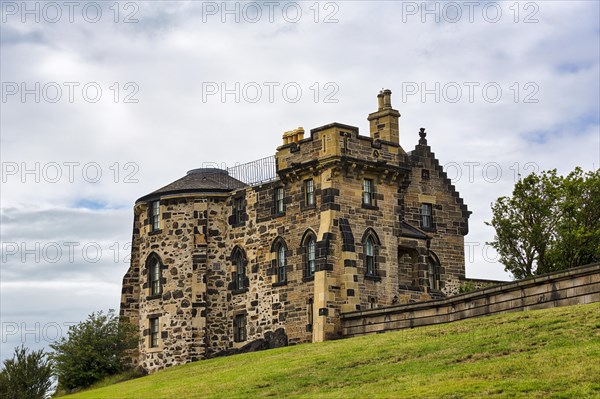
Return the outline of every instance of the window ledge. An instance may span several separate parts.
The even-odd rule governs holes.
[[[276,218],[281,217],[286,215],[285,211],[283,212],[278,212],[272,213],[272,217]]]
[[[273,287],[275,287],[286,286],[288,283],[287,279],[286,281],[273,283],[272,286]]]
[[[150,295],[146,296],[146,300],[148,301],[149,300],[153,300],[162,298],[162,293],[160,294]]]
[[[302,281],[305,282],[315,281],[314,280],[314,274],[310,276],[303,277]]]
[[[232,290],[232,295],[236,295],[245,293],[249,291],[249,289],[248,288],[244,288],[242,289],[236,289]]]
[[[364,276],[365,280],[371,280],[369,281],[379,282],[381,281],[381,277],[374,275],[367,274]]]
[[[148,233],[149,236],[153,235],[157,235],[161,233],[162,233],[162,229],[155,229],[157,230],[153,230]]]
[[[307,210],[316,209],[316,204],[311,204],[313,205],[306,205],[301,208],[302,211]]]
[[[362,203],[362,208],[365,209],[375,210],[379,210],[379,207],[375,205]]]
[[[151,347],[147,348],[147,353],[155,353],[162,352],[163,350],[163,348],[159,346],[160,347]]]

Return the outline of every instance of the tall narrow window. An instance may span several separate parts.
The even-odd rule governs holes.
[[[245,259],[239,251],[235,256],[236,272],[236,289],[239,290],[246,288],[245,285],[246,274]]]
[[[284,213],[285,210],[284,205],[284,188],[280,187],[282,188],[277,188],[275,191],[275,207],[276,213]]]
[[[282,283],[286,281],[287,276],[286,265],[286,256],[285,252],[286,252],[284,244],[280,244],[278,248],[277,255],[277,268],[278,282]]]
[[[149,321],[150,332],[149,339],[149,344],[150,348],[156,348],[160,345],[158,345],[159,333],[159,319],[157,318],[151,318]]]
[[[433,228],[432,227],[432,205],[430,204],[422,204],[421,210],[422,222],[422,228],[429,229]]]
[[[309,332],[313,330],[314,316],[313,306],[314,302],[313,298],[309,298],[307,305],[307,312],[308,320],[307,331]]]
[[[311,179],[304,181],[305,189],[305,205],[307,206],[311,206],[315,205],[314,181]]]
[[[306,257],[307,261],[306,268],[306,276],[309,277],[314,276],[316,268],[316,245],[314,237],[310,236],[308,239],[306,246]]]
[[[242,223],[243,216],[244,212],[244,199],[241,197],[235,199],[234,207],[235,217],[235,223],[238,224]]]
[[[149,260],[148,271],[148,276],[150,292],[150,295],[157,295],[161,294],[162,289],[161,284],[161,266],[159,260],[154,256]]]
[[[241,342],[246,341],[246,315],[244,314],[239,314],[241,315],[236,315],[234,318],[233,326],[234,332],[234,341],[237,342]]]
[[[441,280],[439,265],[434,261],[430,258],[429,260],[428,258],[428,273],[429,285],[430,289],[437,290],[441,289],[440,288],[440,278]]]
[[[374,205],[374,189],[373,180],[369,179],[365,179],[363,183],[363,204],[368,205]]]
[[[365,256],[366,270],[366,274],[370,276],[375,276],[375,264],[374,247],[374,243],[372,237],[368,237],[365,243]]]
[[[155,231],[160,229],[160,202],[158,201],[153,201],[151,204],[151,221],[152,231]]]

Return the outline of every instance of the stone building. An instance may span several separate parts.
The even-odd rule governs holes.
[[[307,138],[302,127],[285,133],[275,156],[228,169],[198,169],[189,171],[184,177],[135,201],[131,264],[123,280],[121,315],[140,327],[140,343],[134,362],[151,372],[168,366],[244,350],[341,338],[340,313],[438,298],[455,292],[465,275],[464,238],[468,231],[469,212],[427,143],[425,129],[421,129],[417,146],[408,153],[399,144],[399,112],[391,106],[391,90],[379,92],[377,111],[368,115],[370,136],[361,136],[357,127],[334,123],[312,129]]]

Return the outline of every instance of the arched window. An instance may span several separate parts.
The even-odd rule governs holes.
[[[375,264],[374,247],[374,243],[372,237],[368,237],[365,243],[365,254],[366,274],[368,275],[375,276]]]
[[[247,264],[246,258],[244,253],[239,247],[235,247],[233,251],[231,259],[235,269],[233,276],[234,285],[236,290],[242,290],[247,288],[246,263]]]
[[[149,291],[149,295],[153,296],[156,295],[160,295],[162,292],[162,281],[161,263],[159,257],[155,254],[151,254],[147,260],[148,283]]]
[[[307,230],[302,240],[302,244],[304,255],[303,261],[304,265],[304,275],[306,278],[314,276],[316,269],[316,236],[312,230]]]
[[[377,277],[377,267],[378,269],[377,261],[378,249],[380,242],[378,237],[374,230],[370,229],[367,229],[364,234],[362,239],[363,247],[364,266],[365,270],[365,276],[370,277]]]
[[[277,270],[278,282],[285,282],[287,278],[286,263],[286,249],[284,244],[280,243],[277,249]]]
[[[309,237],[306,248],[307,252],[307,276],[313,276],[315,272],[316,266],[316,245],[314,237]]]
[[[280,237],[276,238],[271,247],[270,251],[272,254],[271,268],[272,274],[276,276],[276,284],[282,284],[286,283],[287,279],[287,263],[288,249],[286,244],[284,240]]]

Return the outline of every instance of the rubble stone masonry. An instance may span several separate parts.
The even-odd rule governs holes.
[[[235,179],[224,170],[202,169],[190,171],[185,177],[139,199],[135,204],[131,264],[123,280],[121,315],[136,324],[140,331],[139,349],[132,354],[133,362],[151,372],[174,365],[211,357],[261,348],[321,341],[343,337],[341,315],[345,313],[445,297],[454,293],[465,277],[463,237],[467,234],[469,212],[429,147],[424,128],[415,149],[407,153],[399,144],[399,112],[391,108],[391,91],[385,90],[378,95],[378,110],[369,115],[370,135],[362,137],[356,127],[336,123],[312,129],[306,139],[302,128],[284,133],[284,143],[276,150],[273,180],[249,183]],[[154,273],[154,263],[159,263],[159,273]],[[152,210],[157,201],[159,212]]]

